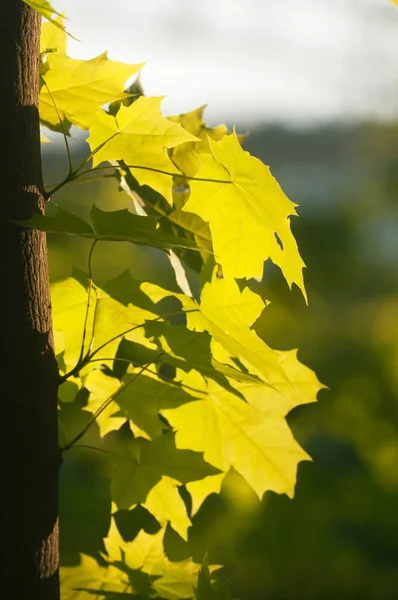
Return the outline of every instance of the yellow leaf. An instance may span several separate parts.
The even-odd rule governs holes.
[[[209,476],[201,480],[187,483],[186,487],[191,496],[192,506],[191,516],[195,515],[207,497],[208,496],[213,493],[218,494],[220,493],[222,483],[226,474],[222,472],[221,474]]]
[[[64,19],[63,15],[59,15],[53,22],[42,22],[41,28],[40,47],[40,54],[49,51],[53,52],[55,51],[62,55],[66,55],[67,41],[67,37],[64,28]]]
[[[202,399],[182,406],[176,409],[167,410],[161,412],[177,432],[176,437],[177,448],[203,452],[206,461],[223,471],[232,467],[242,475],[260,498],[268,490],[293,496],[296,477],[297,463],[310,458],[295,441],[285,420],[279,415],[277,404],[272,402],[261,407],[244,402],[214,382],[208,381],[208,394]],[[245,394],[251,386],[254,395],[261,386],[246,384],[234,385]]]
[[[213,140],[218,141],[230,133],[226,125],[221,124],[214,128],[209,127],[203,118],[203,113],[206,106],[204,105],[193,111],[177,116],[169,117],[173,122],[180,123],[182,127],[195,136],[200,139],[195,142],[187,142],[175,148],[172,153],[172,160],[181,171],[187,176],[194,177],[200,168],[201,162],[200,158],[197,154],[204,153],[211,153],[209,142],[209,138]],[[238,136],[241,140],[244,136]]]
[[[202,290],[199,310],[187,313],[188,328],[199,331],[208,331],[212,337],[212,349],[214,358],[225,362],[225,350],[231,357],[238,358],[248,368],[250,372],[257,375],[266,383],[274,388],[278,389],[281,383],[289,385],[289,380],[280,363],[279,355],[259,338],[251,326],[261,313],[264,307],[264,303],[259,296],[246,287],[241,293],[238,286],[234,279],[218,279],[214,275],[211,283],[206,283]],[[223,352],[219,351],[217,344],[223,348]]]
[[[88,142],[92,151],[103,145],[95,154],[93,164],[98,165],[101,161],[122,160],[128,165],[135,165],[130,169],[141,185],[148,185],[160,193],[171,203],[172,199],[172,174],[181,174],[170,160],[167,154],[167,150],[187,141],[195,141],[196,138],[183,129],[178,123],[174,123],[163,117],[160,112],[161,97],[146,97],[142,96],[128,107],[122,105],[116,117],[98,111],[92,118]]]
[[[121,386],[120,381],[116,378],[107,376],[99,367],[91,370],[84,380],[84,386],[90,393],[85,409],[94,414]],[[120,411],[119,406],[112,401],[96,418],[96,422],[98,426],[101,437],[114,430],[118,430],[126,421],[126,417],[117,415]]]
[[[172,527],[184,540],[188,540],[188,529],[191,525],[191,522],[187,515],[185,505],[177,489],[179,482],[167,476],[163,476],[160,482],[153,487],[149,493],[143,506],[154,515],[157,521],[163,526],[169,521]]]
[[[241,148],[236,134],[223,137],[219,142],[209,140],[212,155],[201,154],[202,165],[194,180],[190,180],[191,194],[183,210],[197,214],[209,223],[217,262],[221,263],[225,276],[239,278],[262,277],[263,262],[269,258],[280,267],[290,287],[295,282],[305,295],[302,271],[304,264],[299,254],[296,242],[291,232],[289,216],[296,215],[295,206],[286,196],[270,172],[269,168]]]
[[[61,53],[48,53],[44,78],[46,85],[42,86],[40,94],[40,120],[52,128],[59,126],[59,118],[53,102],[55,102],[62,120],[66,119],[71,123],[86,130],[89,126],[90,116],[101,108],[106,103],[125,98],[130,96],[123,91],[127,80],[141,69],[142,64],[130,65],[108,59],[106,52],[90,60],[79,60],[70,58]]]
[[[61,566],[60,571],[60,579],[62,596],[62,600],[90,600],[104,596],[93,596],[92,592],[77,589],[80,588],[95,589],[120,593],[128,592],[130,587],[128,576],[111,565],[107,567],[100,566],[95,559],[88,555],[80,554],[80,565],[71,567]]]

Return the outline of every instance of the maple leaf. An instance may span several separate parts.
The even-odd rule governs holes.
[[[207,331],[212,337],[212,351],[213,357],[221,362],[229,362],[230,357],[237,358],[253,373],[261,378],[265,383],[277,389],[281,383],[288,384],[288,379],[281,364],[279,355],[260,338],[251,327],[253,323],[260,315],[265,305],[262,299],[246,287],[241,293],[238,286],[234,279],[218,279],[214,275],[212,281],[205,284],[202,290],[199,307],[196,312],[192,311],[187,314],[187,324],[189,328],[198,331]]]
[[[147,340],[142,327],[146,320],[158,318],[158,314],[130,303],[126,305],[111,297],[105,290],[96,286],[91,292],[91,302],[95,310],[89,311],[86,325],[87,337],[84,350],[92,343],[91,349],[97,359],[104,357],[111,360],[115,355],[122,336],[150,348],[157,348]],[[75,367],[82,352],[82,338],[88,298],[88,292],[85,287],[74,278],[70,278],[52,284],[51,289],[56,355],[62,354],[65,367],[69,370]],[[109,287],[112,293],[117,293],[118,287],[126,282],[126,277],[120,277],[104,284],[104,289]]]
[[[203,118],[203,114],[206,104],[197,109],[177,116],[168,117],[171,121],[182,124],[181,126],[199,139],[195,142],[187,142],[175,148],[172,153],[172,160],[184,174],[189,177],[194,177],[200,168],[201,160],[198,154],[205,153],[211,153],[209,142],[209,138],[216,141],[220,140],[226,135],[231,133],[225,124],[221,124],[214,128],[209,127]],[[238,136],[238,140],[242,140],[245,136]]]
[[[63,24],[57,20],[56,16],[62,16],[53,8],[48,0],[22,0],[33,8],[49,21],[61,29],[64,29]]]
[[[128,576],[112,565],[106,567],[99,565],[97,561],[90,556],[84,554],[80,554],[80,564],[72,567],[65,566],[61,566],[60,571],[60,581],[62,588],[62,600],[89,600],[93,598],[93,590],[97,590],[99,595],[103,597],[104,592],[113,592],[116,594],[126,592],[129,588]]]
[[[90,135],[87,140],[93,152],[98,148],[93,157],[94,166],[105,160],[123,160],[130,168],[140,185],[148,185],[160,193],[172,203],[172,174],[182,175],[168,157],[167,150],[187,141],[195,141],[197,138],[186,131],[177,123],[172,122],[162,116],[160,112],[161,97],[141,97],[128,107],[122,106],[115,117],[100,111],[91,116]]]
[[[191,525],[191,521],[187,515],[185,505],[178,491],[178,481],[166,476],[162,476],[161,480],[151,489],[143,505],[146,509],[154,515],[156,519],[162,526],[169,522],[172,527],[184,540],[188,540],[188,529]]]
[[[109,60],[106,52],[90,60],[81,60],[70,58],[62,52],[48,53],[43,76],[45,83],[40,90],[40,119],[44,124],[53,129],[59,129],[59,120],[66,120],[83,129],[87,129],[91,120],[91,115],[95,113],[106,103],[129,97],[129,95],[123,91],[127,80],[141,69],[142,64],[130,64]]]
[[[177,450],[175,444],[173,433],[165,434],[153,441],[148,441],[140,437],[135,439],[130,436],[126,437],[124,431],[112,432],[105,437],[105,447],[111,451],[109,460],[111,468],[109,473],[111,480],[111,496],[119,509],[130,509],[138,503],[146,503],[150,490],[161,481],[162,476],[168,477],[179,483],[184,483],[197,480],[218,473],[217,468],[205,462],[201,454],[187,450]]]
[[[40,53],[42,54],[46,52],[58,52],[59,54],[66,55],[67,43],[67,37],[64,28],[64,19],[63,15],[59,15],[51,22],[42,22],[40,40]]]
[[[130,570],[130,575],[137,571],[148,575],[152,590],[159,597],[169,600],[176,600],[186,598],[193,598],[194,594],[193,588],[196,582],[200,566],[189,559],[179,562],[171,562],[164,553],[164,545],[165,527],[161,528],[156,534],[149,534],[141,530],[134,540],[130,542],[125,542],[119,533],[112,518],[110,529],[104,543],[109,558],[117,563],[123,559]]]
[[[183,210],[197,214],[209,223],[213,241],[213,246],[217,261],[222,264],[224,275],[239,278],[262,277],[263,262],[269,258],[280,267],[290,287],[295,282],[305,295],[305,291],[302,272],[304,265],[298,251],[296,242],[290,230],[289,215],[296,215],[295,206],[286,196],[270,172],[269,168],[241,148],[235,133],[224,137],[218,142],[209,139],[212,155],[201,154],[201,167],[196,175],[196,179],[190,181],[191,194]]]
[[[209,381],[206,393],[203,398],[177,408],[161,411],[164,416],[176,431],[176,444],[178,448],[203,452],[205,460],[222,471],[227,471],[231,466],[242,475],[260,498],[268,490],[293,496],[298,462],[310,459],[295,440],[285,420],[280,416],[277,403],[268,402],[261,406],[243,402],[213,381]],[[249,390],[254,394],[258,393],[261,386],[240,384],[238,388],[246,398]]]

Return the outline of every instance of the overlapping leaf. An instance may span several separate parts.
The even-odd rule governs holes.
[[[222,471],[226,471],[231,467],[242,474],[261,499],[265,491],[270,490],[293,497],[298,462],[309,458],[296,442],[285,420],[281,417],[277,400],[273,402],[267,398],[265,389],[258,385],[252,386],[240,384],[239,387],[247,401],[252,393],[255,396],[263,390],[263,405],[244,402],[214,382],[210,380],[202,399],[162,413],[177,432],[176,437],[177,447],[204,453],[205,460]]]
[[[173,433],[165,434],[153,441],[148,441],[142,438],[132,439],[131,436],[125,437],[123,432],[113,432],[106,437],[105,441],[112,453],[109,460],[112,468],[110,470],[112,498],[118,508],[130,509],[138,503],[145,503],[151,489],[161,481],[162,475],[181,483],[198,480],[218,472],[217,468],[205,462],[200,453],[189,450],[176,450]]]
[[[92,310],[89,311],[86,326],[86,337],[84,346],[82,351],[83,332],[88,298],[88,292],[85,287],[74,278],[72,277],[55,283],[51,287],[53,310],[53,318],[56,350],[57,354],[63,353],[63,360],[67,370],[73,369],[77,363],[80,357],[90,349],[97,359],[103,357],[112,359],[123,336],[127,339],[155,348],[146,338],[142,327],[146,320],[159,318],[157,314],[131,304],[124,305],[99,288],[91,291]],[[120,282],[120,278],[109,284],[111,289],[117,287]]]
[[[60,16],[58,12],[53,8],[48,0],[22,0],[33,8],[49,21],[61,29],[64,29],[63,25],[57,20],[57,16]]]
[[[60,118],[84,129],[88,128],[91,122],[92,115],[98,111],[107,103],[129,97],[124,91],[126,81],[140,70],[142,64],[129,65],[121,62],[109,60],[106,52],[90,60],[73,59],[64,54],[64,47],[58,37],[58,52],[48,54],[43,74],[45,85],[42,86],[40,94],[40,118],[42,122],[52,129],[58,129]],[[54,25],[60,22],[53,20]]]
[[[149,185],[172,203],[172,174],[181,174],[168,157],[167,150],[187,141],[196,141],[195,137],[183,129],[178,123],[174,123],[163,117],[160,112],[161,97],[147,97],[141,96],[130,107],[122,106],[115,117],[103,112],[98,112],[91,117],[90,135],[88,140],[91,150],[99,149],[94,156],[94,166],[105,160],[123,160],[125,164],[129,165],[134,175],[141,185]]]
[[[134,214],[126,209],[115,211],[103,211],[94,204],[90,212],[92,225],[58,206],[53,215],[33,215],[28,221],[18,222],[24,226],[52,233],[60,233],[90,238],[101,241],[125,241],[137,244],[146,245],[164,250],[168,250],[172,248],[184,248],[197,249],[196,244],[188,239],[178,237],[158,229],[158,217],[145,217]]]
[[[40,53],[42,54],[46,52],[57,52],[62,55],[66,55],[67,43],[67,39],[64,30],[64,18],[62,15],[58,15],[56,19],[51,22],[43,22],[41,27],[40,46]]]
[[[117,564],[123,559],[128,568],[134,572],[139,571],[146,575],[154,596],[170,600],[175,600],[194,597],[194,588],[200,566],[189,559],[182,562],[172,562],[165,556],[163,542],[165,531],[164,527],[154,535],[147,534],[142,530],[132,542],[125,542],[119,533],[113,520],[108,535],[104,540],[109,558]],[[152,595],[148,590],[148,596]]]
[[[289,285],[296,283],[305,295],[302,271],[304,264],[299,254],[296,242],[291,232],[289,216],[296,215],[295,206],[285,195],[271,174],[269,168],[241,148],[235,133],[224,137],[218,143],[209,139],[212,155],[201,154],[201,167],[196,175],[196,179],[190,181],[191,195],[183,209],[197,214],[210,224],[213,241],[213,246],[217,261],[221,263],[225,276],[239,278],[262,277],[263,262],[269,258],[280,267]]]

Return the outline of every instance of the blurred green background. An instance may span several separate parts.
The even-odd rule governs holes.
[[[299,348],[299,359],[316,371],[320,380],[330,389],[321,391],[318,404],[296,408],[287,419],[296,437],[314,459],[299,466],[296,494],[293,500],[267,492],[260,503],[239,475],[233,473],[227,478],[220,497],[210,495],[194,519],[187,544],[170,529],[166,537],[166,549],[170,558],[179,560],[191,555],[199,562],[208,549],[210,562],[227,564],[223,577],[230,579],[233,596],[245,600],[395,600],[398,596],[398,270],[398,125],[370,123],[359,125],[334,125],[308,129],[288,129],[276,126],[252,127],[244,147],[269,165],[287,195],[299,205],[299,217],[291,223],[307,268],[305,275],[309,303],[307,307],[297,289],[289,291],[278,269],[266,263],[263,282],[251,284],[272,302],[255,325],[258,333],[275,349]],[[63,564],[77,564],[80,551],[97,557],[110,522],[108,483],[95,452],[74,449],[63,467],[61,501],[61,556]],[[97,247],[93,261],[94,278],[100,283],[130,267],[135,278],[173,285],[173,272],[163,254],[130,245],[102,243]],[[120,191],[114,178],[102,183],[77,183],[61,191],[55,201],[80,215],[86,215],[93,201],[102,208],[127,207],[131,201]],[[55,280],[69,275],[74,267],[87,271],[88,241],[49,235],[51,278]],[[143,524],[148,532],[156,531],[157,524],[144,509],[118,512],[118,524],[125,538],[130,540]],[[47,183],[57,183],[66,169],[65,152],[60,145],[44,146],[44,164]],[[63,422],[78,428],[76,406],[85,404],[82,396],[74,405],[63,405]],[[86,151],[83,140],[72,143],[76,155]],[[93,445],[98,434],[93,427],[87,438]]]

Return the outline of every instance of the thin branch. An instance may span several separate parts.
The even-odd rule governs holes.
[[[130,458],[114,452],[101,448],[94,446],[93,446],[86,444],[78,444],[80,445],[75,445],[70,448],[71,449],[79,449],[77,448],[88,449],[98,451],[103,453],[110,454],[119,458],[126,459],[133,463],[134,464],[138,464],[138,462],[136,462]]]
[[[60,450],[61,455],[66,451],[73,447],[84,435],[104,410],[114,401],[116,397],[136,380],[150,365],[155,363],[164,353],[158,355],[141,368],[139,372],[134,375],[126,384],[122,385],[106,400],[103,403],[94,413],[92,417],[81,431],[67,444],[62,448]]]
[[[57,105],[51,91],[42,75],[40,75],[40,78],[50,96],[52,102],[57,113],[58,118],[64,139],[68,158],[69,168],[68,176],[71,176],[73,170],[72,167],[72,162],[70,149],[67,137],[62,119]],[[49,198],[51,197],[49,194]]]
[[[92,176],[88,177],[85,179],[80,179],[79,181],[76,179],[71,180],[68,182],[69,184],[84,183],[93,181],[97,181],[105,179],[111,179],[115,178],[115,174],[102,174],[104,175]],[[46,187],[50,189],[55,188],[58,184],[53,183],[51,184],[47,184]],[[84,174],[85,172],[81,173]]]
[[[146,371],[156,376],[160,379],[176,387],[183,388],[202,394],[204,393],[204,391],[190,386],[172,378],[163,375],[149,368]],[[93,362],[101,362],[110,361],[121,362],[129,364],[132,364],[133,361],[129,359],[125,359],[120,357],[105,357],[89,360],[86,364]]]
[[[88,273],[89,277],[88,296],[84,324],[82,338],[80,355],[78,361],[81,362],[83,358],[84,354],[84,346],[87,329],[88,318],[90,309],[91,299],[91,295],[93,283],[92,272],[92,259],[93,251],[95,247],[98,240],[94,240],[90,249],[88,257]],[[89,347],[88,352],[90,351],[94,340],[94,334],[95,320],[94,318],[92,336]]]

